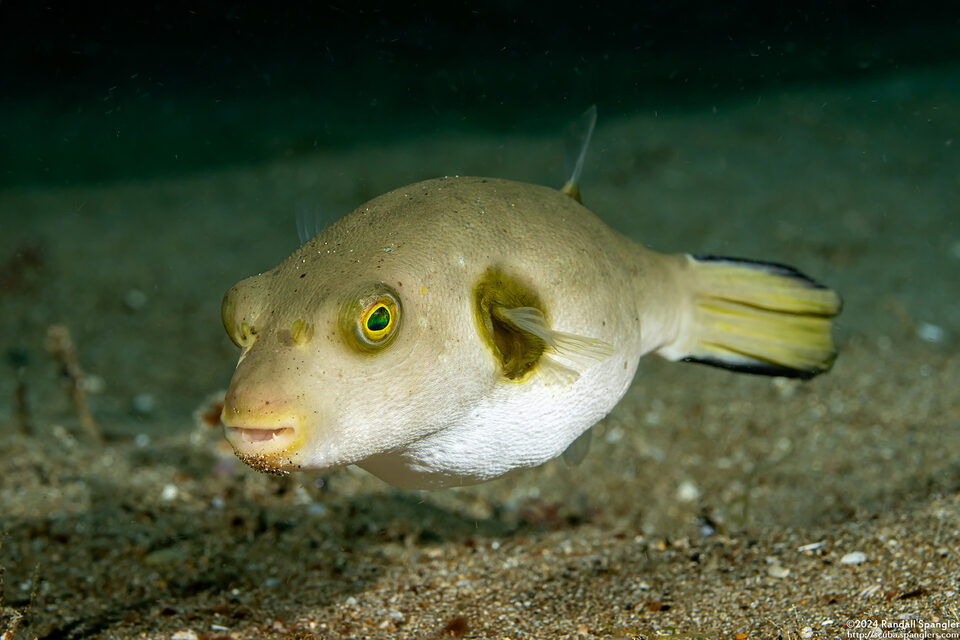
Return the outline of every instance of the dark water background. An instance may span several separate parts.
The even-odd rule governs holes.
[[[811,2],[559,3],[430,3],[104,2],[0,2],[0,186],[38,184],[62,185],[196,172],[217,167],[257,163],[370,140],[391,140],[452,130],[538,132],[555,131],[587,104],[597,103],[605,117],[657,110],[663,112],[720,101],[757,90],[773,91],[797,84],[839,84],[894,72],[940,65],[960,58],[960,9],[952,2]]]

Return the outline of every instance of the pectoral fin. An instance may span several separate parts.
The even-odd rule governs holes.
[[[585,369],[595,362],[602,361],[614,353],[613,346],[602,340],[554,330],[548,324],[543,313],[535,307],[508,308],[503,306],[496,306],[493,310],[493,315],[519,332],[536,338],[543,346],[544,353],[558,356],[574,366],[569,366],[555,362],[543,363],[545,373],[553,372],[553,378],[558,377],[557,367],[573,375],[571,382],[579,376],[579,370]]]
[[[474,310],[478,334],[497,360],[500,374],[509,380],[522,382],[535,372],[546,385],[557,388],[564,387],[577,380],[581,371],[613,354],[613,346],[602,340],[553,330],[544,314],[542,301],[528,284],[497,269],[490,269],[479,279],[474,288]]]

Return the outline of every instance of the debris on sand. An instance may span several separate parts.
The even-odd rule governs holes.
[[[61,375],[69,392],[80,422],[81,426],[93,442],[98,443],[102,442],[102,436],[96,421],[89,409],[86,392],[85,374],[79,363],[76,348],[69,329],[64,325],[55,324],[48,327],[46,345],[47,350],[59,364]]]
[[[7,354],[7,361],[13,369],[16,380],[14,403],[15,409],[16,421],[19,432],[25,435],[29,435],[33,432],[28,397],[28,388],[26,374],[26,368],[29,361],[29,354],[23,349],[8,349]]]
[[[862,552],[857,551],[845,554],[840,560],[840,563],[846,565],[857,565],[861,564],[867,560],[866,555]]]

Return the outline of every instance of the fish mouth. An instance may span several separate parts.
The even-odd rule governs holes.
[[[297,429],[292,426],[269,427],[245,426],[224,426],[224,432],[226,438],[239,455],[258,455],[279,454],[287,452],[297,444],[298,438]]]

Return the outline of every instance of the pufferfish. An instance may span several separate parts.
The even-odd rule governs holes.
[[[323,470],[355,464],[398,487],[424,489],[480,483],[522,468],[537,466],[563,453],[572,458],[582,457],[590,428],[610,412],[631,385],[641,357],[652,352],[671,361],[698,362],[750,373],[808,378],[829,370],[836,358],[830,323],[841,307],[839,295],[792,268],[775,263],[702,255],[657,253],[616,232],[581,204],[578,180],[597,114],[591,107],[573,127],[569,178],[561,190],[501,179],[474,177],[446,177],[415,183],[376,197],[318,233],[272,270],[240,281],[222,299],[222,321],[241,354],[225,398],[222,416],[226,437],[241,460],[260,471]]]

